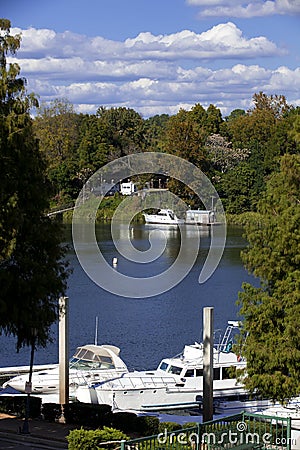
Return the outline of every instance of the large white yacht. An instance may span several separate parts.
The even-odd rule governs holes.
[[[119,356],[120,350],[118,347],[111,345],[97,345],[91,344],[78,347],[70,361],[69,366],[69,384],[70,394],[74,393],[77,387],[82,384],[93,381],[100,381],[124,374],[128,371],[126,365]],[[33,372],[32,377],[32,394],[50,394],[59,392],[59,367],[57,364],[54,368]],[[27,372],[27,374],[16,376],[4,383],[3,388],[9,386],[21,392],[25,392],[25,387],[29,377]]]
[[[129,372],[110,380],[105,380],[98,383],[89,383],[78,387],[75,394],[77,400],[87,403],[109,404],[113,411],[124,410],[147,411],[161,411],[175,409],[184,409],[198,406],[202,403],[203,389],[203,344],[196,343],[192,345],[186,345],[182,353],[172,358],[163,359],[156,370],[150,371],[142,371]],[[213,366],[213,396],[218,398],[231,397],[237,395],[242,395],[246,393],[243,385],[237,382],[235,369],[246,367],[246,362],[232,351],[232,335],[233,329],[238,327],[238,322],[228,322],[228,326],[221,342],[214,347],[213,357],[214,361]]]

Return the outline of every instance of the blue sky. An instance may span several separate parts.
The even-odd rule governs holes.
[[[198,102],[207,108],[211,103],[221,109],[224,117],[236,108],[249,109],[253,93],[262,91],[269,95],[280,94],[285,95],[289,104],[300,105],[300,55],[299,50],[300,0],[83,0],[53,0],[49,2],[37,0],[1,0],[1,16],[10,19],[13,33],[22,32],[22,46],[14,61],[18,62],[28,82],[28,91],[36,92],[42,102],[48,102],[56,98],[67,98],[78,112],[94,113],[99,106],[113,107],[122,106],[135,109],[144,117],[165,113],[175,115],[180,108],[189,109]]]

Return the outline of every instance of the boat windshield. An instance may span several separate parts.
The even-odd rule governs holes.
[[[173,374],[180,375],[180,374],[182,370],[182,368],[180,367],[171,365],[168,370],[168,372]]]
[[[99,370],[115,369],[112,359],[107,356],[103,356],[93,355],[95,356],[94,360],[90,361],[85,359],[72,358],[70,362],[70,368],[80,370],[90,370],[101,369]]]

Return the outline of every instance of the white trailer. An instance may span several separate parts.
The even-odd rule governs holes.
[[[131,181],[129,182],[127,182],[121,183],[120,187],[120,191],[121,195],[131,195],[136,191],[136,187],[134,183]]]

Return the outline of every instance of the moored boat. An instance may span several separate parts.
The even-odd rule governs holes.
[[[82,384],[92,381],[99,381],[117,376],[128,372],[126,365],[119,356],[120,350],[118,347],[111,345],[95,345],[91,344],[78,347],[70,361],[69,366],[69,382],[70,394],[74,393],[77,387]],[[59,392],[59,367],[57,363],[52,369],[37,371],[32,374],[32,394],[51,394]],[[28,373],[26,373],[12,378],[2,385],[4,388],[8,386],[20,392],[24,393],[26,384],[28,380]]]
[[[260,414],[271,417],[275,417],[290,418],[291,420],[291,426],[295,429],[300,430],[300,397],[295,397],[289,401],[286,405],[281,405],[277,403],[265,409],[257,411],[257,414]]]
[[[185,224],[190,225],[204,225],[208,226],[216,224],[216,216],[214,211],[210,210],[187,210],[185,214]]]
[[[214,410],[216,414],[228,415],[232,415],[244,411],[250,413],[267,410],[276,408],[281,409],[281,405],[277,401],[275,404],[272,400],[268,399],[257,398],[254,396],[245,395],[245,396],[238,399],[219,399],[215,400],[214,405]],[[288,402],[287,406],[290,408],[300,408],[300,397],[295,397]]]
[[[183,224],[184,220],[183,219],[179,219],[172,209],[161,209],[156,212],[157,213],[149,214],[144,213],[143,215],[145,219],[145,223],[148,224],[171,225],[176,225]]]
[[[275,448],[284,448],[292,450],[300,450],[300,409],[299,407],[300,397],[295,397],[288,402],[285,406],[276,404],[266,409],[261,410],[254,413],[265,417],[266,421],[267,421],[277,426],[278,423],[280,423],[279,419],[282,418],[283,420],[289,418],[290,422],[289,429],[290,427],[290,437],[287,439],[279,437],[276,443],[281,446]]]
[[[141,371],[129,372],[113,379],[96,383],[90,383],[78,387],[75,395],[79,401],[89,403],[108,404],[115,410],[156,411],[162,411],[198,407],[202,403],[203,389],[203,343],[196,343],[191,345],[186,345],[182,353],[172,358],[166,358],[161,361],[157,369],[150,371]],[[221,343],[214,347],[213,356],[214,377],[213,384],[213,397],[225,397],[246,394],[244,387],[235,377],[235,369],[246,367],[246,362],[232,351],[232,331],[239,326],[236,322],[229,322]]]

